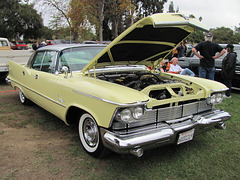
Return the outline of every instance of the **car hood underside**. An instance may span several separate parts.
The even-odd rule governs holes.
[[[182,15],[184,14],[174,13],[170,13],[164,14],[158,13],[160,14],[155,14],[146,18],[144,18],[133,25],[116,38],[116,39],[94,58],[82,71],[85,72],[91,69],[98,68],[111,65],[145,65],[154,67],[165,57],[184,39],[192,32],[196,29],[200,29],[205,31],[209,30],[205,26],[195,19],[187,18]]]

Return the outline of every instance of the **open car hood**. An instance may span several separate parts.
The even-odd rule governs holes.
[[[147,17],[140,20],[127,29],[94,58],[88,65],[83,68],[82,72],[88,71],[88,70],[102,67],[111,65],[145,65],[154,67],[172,51],[174,47],[175,47],[191,33],[196,29],[199,29],[204,31],[208,31],[208,28],[197,20],[192,18],[186,18],[183,14],[179,13],[159,13]]]

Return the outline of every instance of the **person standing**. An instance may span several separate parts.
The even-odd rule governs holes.
[[[177,57],[180,58],[180,57],[184,57],[186,53],[186,47],[185,43],[186,45],[185,41],[181,42],[180,44],[176,49],[178,53],[177,52]]]
[[[33,46],[32,44],[32,48],[35,52],[38,48],[38,44],[37,41],[34,41]]]
[[[224,58],[222,62],[222,68],[221,75],[223,79],[224,84],[230,89],[228,91],[227,89],[225,96],[227,97],[231,97],[231,94],[232,80],[235,74],[236,63],[236,59],[237,55],[236,52],[232,52],[234,51],[234,46],[232,44],[228,44],[226,47],[228,53]]]
[[[199,77],[204,78],[211,79],[209,80],[214,80],[215,72],[215,59],[216,59],[222,56],[226,51],[226,50],[222,48],[219,44],[212,42],[213,36],[211,32],[209,32],[205,34],[205,41],[203,42],[201,42],[192,49],[193,53],[200,59],[199,73]],[[219,53],[217,56],[216,53],[219,52]],[[198,52],[199,50],[200,54]]]

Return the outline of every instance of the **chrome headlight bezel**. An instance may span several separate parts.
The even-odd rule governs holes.
[[[207,104],[210,105],[214,105],[222,103],[223,99],[223,92],[218,92],[216,93],[212,93],[206,100]]]
[[[143,105],[139,105],[137,106],[129,107],[119,108],[116,113],[115,118],[115,120],[122,122],[126,124],[137,122],[139,122],[142,118],[144,115],[145,111],[145,107]]]

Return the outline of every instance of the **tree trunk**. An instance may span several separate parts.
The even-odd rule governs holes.
[[[102,44],[103,42],[103,27],[104,13],[103,15],[104,8],[105,0],[98,0],[98,8],[99,22],[99,43]]]
[[[118,17],[115,16],[114,19],[114,33],[113,31],[114,40],[118,35],[118,27],[119,23],[118,25],[119,20],[118,22]]]

